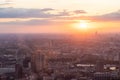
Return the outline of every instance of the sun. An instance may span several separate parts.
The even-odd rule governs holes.
[[[77,29],[82,30],[87,30],[89,27],[87,22],[85,21],[81,21],[77,23],[73,26]]]
[[[83,29],[87,29],[88,28],[87,23],[80,23],[78,26],[78,28]]]

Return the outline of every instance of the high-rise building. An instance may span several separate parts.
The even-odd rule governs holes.
[[[46,59],[45,54],[40,52],[35,52],[37,53],[33,54],[32,58],[32,62],[33,66],[32,66],[35,71],[38,72],[42,70],[46,67]]]
[[[23,67],[26,68],[31,68],[31,58],[30,57],[26,57],[23,61]]]
[[[23,69],[21,65],[20,64],[16,64],[15,67],[16,78],[18,79],[22,78],[23,74]]]
[[[99,72],[103,72],[104,70],[104,64],[102,60],[98,60],[96,63],[96,71]]]

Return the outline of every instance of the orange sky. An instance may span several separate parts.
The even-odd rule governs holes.
[[[12,0],[8,1],[4,0],[1,0],[0,3],[0,33],[66,33],[70,34],[75,33],[93,33],[97,31],[100,32],[104,33],[109,32],[109,33],[113,32],[116,33],[120,32],[120,11],[119,9],[120,5],[120,0],[77,0],[42,0],[44,1],[36,0]],[[86,25],[86,29],[80,28],[82,27],[81,24],[84,25]],[[29,5],[28,3],[29,1]]]

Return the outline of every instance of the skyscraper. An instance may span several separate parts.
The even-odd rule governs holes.
[[[32,61],[34,64],[33,63],[34,70],[38,72],[42,70],[46,67],[46,61],[45,54],[40,52],[39,50],[38,53],[37,51],[34,55],[33,53],[32,60]]]

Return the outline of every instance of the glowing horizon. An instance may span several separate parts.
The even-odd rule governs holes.
[[[68,33],[87,32],[91,33],[97,31],[107,33],[112,32],[116,33],[120,32],[120,9],[119,11],[120,4],[119,6],[120,2],[119,0],[113,1],[115,0],[91,0],[93,1],[86,0],[82,1],[78,0],[77,1],[73,0],[65,0],[67,1],[62,0],[58,1],[54,0],[46,0],[42,1],[38,0],[34,1],[35,0],[13,0],[9,1],[3,0],[1,1],[0,2],[0,33]],[[28,3],[29,1],[29,5]]]

